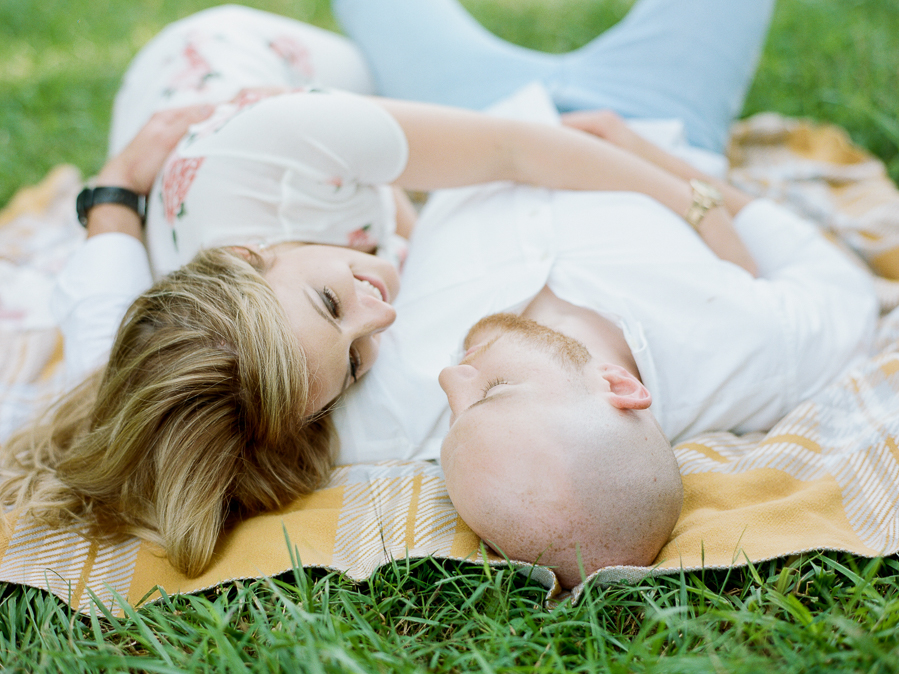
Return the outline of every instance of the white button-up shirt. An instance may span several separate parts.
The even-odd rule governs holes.
[[[545,285],[564,301],[591,309],[614,322],[623,332],[645,384],[654,398],[651,410],[672,442],[709,430],[766,430],[797,404],[821,389],[870,347],[877,311],[870,275],[823,238],[814,226],[767,200],[756,200],[739,213],[734,224],[759,266],[761,279],[715,256],[683,219],[648,197],[631,193],[556,192],[520,186],[496,184],[444,192],[431,199],[413,237],[396,306],[398,319],[383,337],[379,359],[370,373],[351,390],[335,416],[341,439],[341,463],[391,458],[435,459],[448,428],[449,407],[436,379],[441,369],[458,361],[466,330],[485,314],[521,310]]]

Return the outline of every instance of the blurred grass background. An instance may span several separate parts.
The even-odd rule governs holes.
[[[86,176],[94,173],[103,165],[112,99],[129,60],[143,44],[167,23],[217,3],[205,0],[0,0],[0,205],[5,204],[18,187],[38,182],[52,166],[63,162],[77,165]],[[894,180],[899,181],[899,4],[896,0],[779,0],[771,31],[755,82],[747,99],[743,115],[765,110],[835,122],[848,130],[855,141],[883,159]],[[560,52],[578,47],[624,16],[633,0],[463,0],[463,4],[488,28],[506,39],[534,48]],[[336,29],[326,0],[249,0],[245,4]]]

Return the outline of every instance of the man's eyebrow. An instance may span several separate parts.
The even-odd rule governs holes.
[[[318,314],[332,325],[336,330],[341,331],[340,327],[331,315],[329,315],[315,300],[311,290],[308,290],[304,293],[311,305]]]

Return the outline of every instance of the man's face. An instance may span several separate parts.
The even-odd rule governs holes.
[[[480,321],[465,338],[466,355],[458,366],[445,368],[438,378],[451,406],[451,426],[440,452],[447,491],[458,513],[471,529],[491,546],[516,559],[554,564],[567,588],[579,581],[582,560],[590,572],[604,564],[649,563],[666,539],[680,508],[680,491],[672,498],[648,498],[670,483],[679,491],[681,481],[667,441],[648,409],[652,399],[638,378],[619,365],[594,359],[581,343],[535,322],[499,314]],[[634,516],[627,536],[619,533],[619,516],[607,517],[619,506]]]
[[[458,444],[482,444],[485,437],[493,437],[504,428],[520,431],[523,422],[537,423],[556,407],[578,394],[587,395],[581,384],[584,366],[590,359],[589,351],[577,341],[532,321],[510,314],[498,314],[481,320],[469,332],[464,344],[467,351],[459,365],[446,368],[439,375],[440,384],[447,396],[451,410],[451,428],[442,452],[442,461],[448,462]],[[482,443],[469,443],[477,437]]]

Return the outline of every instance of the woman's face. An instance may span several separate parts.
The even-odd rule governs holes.
[[[393,323],[397,313],[391,304],[399,289],[399,277],[394,265],[375,256],[346,248],[324,245],[281,246],[263,253],[272,263],[265,276],[285,310],[294,332],[306,356],[310,379],[310,397],[306,410],[307,416],[320,411],[360,377],[369,370],[377,357],[381,332]]]

